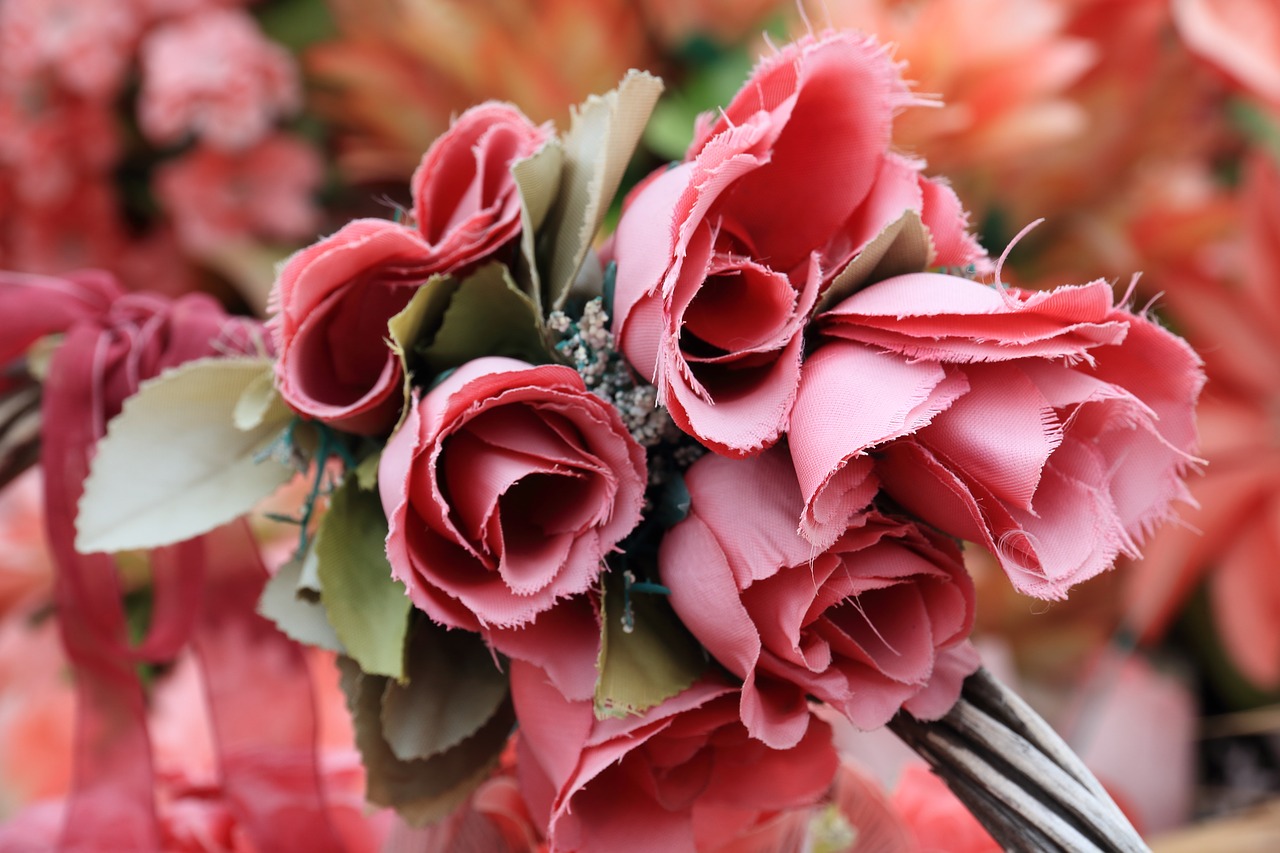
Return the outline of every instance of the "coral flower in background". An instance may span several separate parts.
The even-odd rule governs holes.
[[[1129,600],[1131,625],[1147,640],[1159,638],[1200,577],[1207,577],[1216,630],[1233,662],[1248,679],[1263,688],[1280,688],[1280,578],[1275,571],[1280,555],[1270,531],[1280,507],[1280,451],[1276,436],[1276,400],[1280,398],[1280,286],[1280,170],[1267,155],[1256,155],[1246,169],[1241,201],[1241,217],[1245,241],[1238,256],[1241,267],[1237,284],[1229,290],[1222,269],[1203,265],[1214,256],[1201,256],[1201,266],[1170,272],[1164,303],[1187,337],[1203,352],[1210,380],[1199,415],[1204,455],[1209,462],[1205,476],[1189,484],[1200,510],[1185,513],[1186,525],[1164,529],[1149,548],[1148,559],[1131,567]]]

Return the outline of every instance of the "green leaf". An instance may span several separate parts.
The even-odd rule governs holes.
[[[477,634],[458,630],[448,630],[423,619],[415,625],[406,654],[408,669],[406,683],[388,682],[383,697],[381,716],[384,737],[399,760],[425,759],[446,752],[473,735],[498,712],[508,694],[508,678],[497,666],[490,650]]]
[[[249,432],[265,423],[286,423],[291,417],[290,410],[275,388],[273,371],[268,370],[263,372],[250,381],[237,400],[233,414],[233,421],[237,429]]]
[[[367,799],[377,805],[394,808],[407,823],[416,827],[445,817],[461,804],[487,778],[498,761],[515,724],[515,714],[509,699],[469,737],[449,750],[427,759],[399,760],[384,737],[381,721],[383,698],[389,678],[364,674],[350,658],[339,658],[341,682],[352,718],[356,741],[367,776]]]
[[[617,717],[640,713],[674,696],[694,683],[706,667],[706,658],[700,646],[679,620],[664,596],[634,591],[630,593],[632,619],[630,631],[626,618],[626,581],[624,572],[612,570],[605,573],[601,610],[602,636],[597,666],[599,673],[595,694],[595,713],[598,718]]]
[[[533,363],[545,363],[553,359],[546,346],[538,310],[530,298],[515,286],[505,266],[494,263],[479,268],[455,290],[432,341],[418,350],[432,374],[456,367],[481,356],[507,356]]]
[[[369,492],[377,487],[377,477],[381,454],[380,450],[367,456],[359,462],[354,473],[358,487]]]
[[[337,636],[349,654],[365,672],[400,679],[404,673],[404,649],[410,603],[403,584],[393,578],[385,553],[385,543],[388,527],[378,494],[360,489],[356,477],[350,477],[333,493],[328,511],[321,521],[314,546],[322,603]]]
[[[344,649],[333,628],[322,605],[316,600],[315,596],[306,594],[299,586],[303,560],[294,559],[283,565],[264,587],[257,606],[257,612],[274,623],[285,635],[298,642],[342,653]],[[308,551],[307,559],[312,559],[312,552]]]
[[[438,328],[450,300],[459,285],[457,280],[448,276],[435,275],[419,288],[406,306],[388,321],[388,334],[391,349],[397,356],[401,364],[403,379],[403,397],[405,402],[396,430],[407,417],[416,365],[411,357],[415,345],[428,331]]]
[[[138,392],[126,400],[122,412],[109,423],[107,435],[99,444],[80,504],[75,547],[83,553],[157,547],[181,541],[215,528],[243,514],[293,476],[294,470],[273,458],[257,458],[290,421],[292,414],[269,407],[256,427],[238,430],[234,414],[244,393],[272,368],[268,358],[210,358],[188,362],[142,384]]]
[[[527,290],[541,313],[541,284],[535,250],[536,236],[558,195],[564,156],[563,148],[558,139],[553,139],[529,157],[513,162],[511,169],[520,196],[522,232],[520,274],[529,278]]]
[[[617,88],[602,96],[592,95],[572,115],[570,130],[564,139],[564,161],[559,194],[548,217],[546,234],[541,238],[548,244],[550,257],[545,259],[544,306],[554,309],[562,308],[579,269],[593,241],[663,87],[662,80],[645,72],[633,70],[628,72]]]
[[[908,210],[899,219],[887,226],[838,274],[819,301],[814,311],[815,315],[828,309],[869,284],[895,276],[926,270],[932,263],[934,255],[932,239],[917,213]]]

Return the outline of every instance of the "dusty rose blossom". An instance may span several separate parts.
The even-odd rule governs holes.
[[[427,151],[411,180],[414,216],[424,240],[431,246],[434,271],[457,274],[489,257],[519,234],[521,226],[520,199],[510,168],[514,161],[532,155],[554,135],[550,125],[535,126],[514,106],[489,101],[465,111]]]
[[[231,152],[200,145],[179,158],[162,164],[156,171],[153,189],[173,219],[180,239],[190,250],[207,251],[231,243],[258,237],[270,240],[291,241],[313,234],[320,215],[313,198],[323,176],[323,165],[316,149],[299,139],[277,132],[245,149]]]
[[[279,117],[293,112],[300,105],[301,93],[297,70],[288,51],[268,39],[245,11],[229,9],[212,9],[201,14],[162,24],[148,33],[141,46],[142,85],[138,103],[140,127],[149,139],[158,144],[172,144],[191,134],[209,145],[229,150],[241,149],[264,137]]]
[[[0,7],[0,78],[31,78],[42,72],[52,72],[69,91],[101,101],[109,101],[121,88],[143,23],[134,3],[117,0],[6,0]]]
[[[806,524],[826,499],[830,520],[856,510],[855,504],[824,496],[836,473],[854,467],[870,476],[911,514],[951,535],[984,545],[997,556],[1018,591],[1044,598],[1062,598],[1071,586],[1109,567],[1118,554],[1136,555],[1140,540],[1171,513],[1171,503],[1189,498],[1182,478],[1193,463],[1196,440],[1193,411],[1203,378],[1199,360],[1185,343],[1142,316],[1114,306],[1110,285],[1100,282],[1046,292],[1002,291],[967,279],[919,273],[884,281],[848,298],[823,318],[823,332],[837,339],[817,350],[846,368],[871,356],[914,373],[915,383],[853,383],[838,370],[805,374],[790,444],[806,499]],[[957,389],[882,443],[856,431],[846,434],[831,428],[847,410],[886,411],[935,396],[947,381]],[[847,481],[838,487],[862,498],[866,486],[851,491]],[[840,400],[834,411],[823,401]]]
[[[282,268],[271,295],[272,327],[280,355],[276,365],[277,386],[284,400],[298,412],[354,433],[376,434],[390,430],[403,406],[403,375],[399,360],[386,343],[388,320],[404,308],[431,271],[429,250],[416,231],[382,219],[357,219],[321,241],[292,255]]]
[[[738,690],[709,677],[642,715],[596,720],[590,701],[565,701],[540,670],[522,662],[512,662],[512,696],[521,722],[518,773],[530,809],[544,824],[551,851],[586,850],[633,851],[662,849],[678,853],[727,849],[737,839],[776,819],[779,812],[814,804],[828,788],[838,765],[828,724],[815,719],[804,737],[793,749],[773,750],[750,737],[738,718]]]
[[[621,349],[641,376],[656,382],[662,401],[679,427],[718,453],[739,456],[755,453],[775,442],[786,429],[801,370],[802,333],[820,292],[869,241],[910,210],[921,216],[933,232],[938,264],[964,265],[981,254],[965,231],[964,215],[951,190],[922,178],[918,164],[888,152],[892,116],[912,100],[884,49],[871,40],[843,33],[803,39],[764,59],[718,121],[702,125],[684,164],[652,176],[633,193],[624,211],[611,252],[618,268],[614,328]]]
[[[67,202],[83,192],[83,184],[97,180],[106,180],[119,160],[121,149],[120,133],[110,105],[69,95],[38,80],[0,87],[0,169],[8,169],[16,203],[26,206],[47,207]]]
[[[389,441],[379,463],[379,487],[390,526],[386,548],[394,576],[403,581],[414,604],[446,626],[478,630],[485,626],[512,627],[527,624],[561,600],[587,591],[599,576],[604,558],[639,520],[646,479],[645,456],[611,405],[587,392],[579,374],[560,365],[532,366],[512,359],[489,357],[469,361],[412,405],[407,422]]]
[[[955,543],[912,522],[868,511],[850,520],[844,533],[821,553],[794,530],[803,502],[788,453],[778,447],[747,461],[707,455],[690,467],[686,479],[691,499],[690,515],[665,535],[660,552],[661,578],[682,621],[716,659],[744,680],[740,715],[750,734],[777,749],[798,743],[811,723],[806,697],[812,696],[836,708],[861,729],[882,727],[902,706],[924,719],[940,718],[958,698],[961,683],[979,664],[967,640],[974,618],[974,589]]]

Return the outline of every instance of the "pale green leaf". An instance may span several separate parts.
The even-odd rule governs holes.
[[[277,413],[248,430],[237,429],[233,415],[240,398],[270,365],[267,358],[207,358],[186,363],[142,384],[138,392],[126,400],[122,412],[109,423],[107,435],[99,444],[78,510],[76,548],[83,553],[157,547],[200,535],[242,515],[294,475],[294,470],[272,457],[258,458],[284,428],[292,415]]]
[[[389,678],[363,674],[355,662],[347,658],[339,658],[341,682],[352,718],[356,741],[366,773],[367,799],[376,805],[394,808],[407,823],[416,827],[443,818],[459,806],[489,776],[499,759],[515,724],[515,715],[510,700],[503,701],[497,711],[480,725],[473,735],[452,748],[431,758],[403,761],[397,758],[384,737],[381,722],[383,697]]]
[[[383,698],[382,711],[383,734],[396,757],[402,760],[428,758],[451,749],[476,733],[499,709],[508,694],[508,677],[498,669],[490,650],[477,634],[459,630],[448,630],[421,619],[414,628],[406,653],[407,667],[405,683],[388,682]]]
[[[299,587],[302,561],[295,559],[284,564],[264,587],[257,606],[257,612],[275,624],[283,634],[298,642],[342,653],[344,649],[328,619],[323,606],[311,595],[306,595]]]
[[[814,313],[821,313],[869,284],[895,276],[924,271],[932,264],[934,256],[932,240],[918,214],[908,210],[897,220],[887,226],[838,274],[819,301]]]
[[[521,205],[521,273],[528,276],[528,292],[541,312],[541,284],[536,255],[536,236],[558,194],[564,156],[563,148],[558,139],[552,139],[532,155],[514,162],[511,169],[519,193]]]
[[[595,713],[598,718],[619,717],[642,713],[690,687],[706,668],[706,658],[698,643],[681,623],[664,596],[631,590],[631,618],[629,631],[625,607],[625,581],[623,572],[612,570],[606,573],[601,607],[602,635],[597,667],[599,674],[595,694]]]
[[[314,548],[322,602],[336,634],[350,656],[356,660],[365,672],[399,678],[403,676],[404,657],[403,653],[410,605],[404,585],[392,577],[390,565],[385,554],[385,543],[388,527],[378,494],[360,489],[355,477],[349,477],[332,495],[330,506],[320,524]]]
[[[547,220],[545,240],[551,257],[544,259],[546,307],[561,309],[586,254],[592,243],[663,87],[662,80],[645,72],[633,70],[628,72],[617,88],[602,96],[593,95],[573,112],[570,129],[564,140],[564,161],[559,194]]]
[[[237,400],[233,415],[233,421],[238,429],[245,431],[252,430],[268,422],[281,423],[289,421],[290,412],[287,406],[275,388],[274,373],[269,364],[261,373],[250,382]]]
[[[391,348],[400,361],[403,379],[403,398],[405,402],[397,427],[401,425],[407,417],[416,365],[412,356],[414,346],[423,335],[437,328],[453,294],[459,283],[453,277],[434,275],[417,290],[407,305],[388,321],[388,336]]]
[[[529,297],[515,286],[505,266],[494,263],[479,268],[456,289],[431,342],[419,350],[432,374],[456,367],[481,356],[506,356],[534,363],[546,363],[552,359],[546,346],[538,310]]]

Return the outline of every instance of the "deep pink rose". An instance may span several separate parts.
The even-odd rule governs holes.
[[[445,273],[459,272],[489,257],[519,234],[521,226],[520,198],[511,170],[512,162],[532,155],[554,135],[550,125],[535,126],[515,106],[491,101],[467,110],[429,147],[411,181],[416,222],[424,240],[431,246],[434,271]]]
[[[430,249],[415,231],[389,221],[359,218],[321,241],[294,254],[282,268],[272,298],[273,320],[280,356],[276,366],[277,386],[285,401],[298,412],[351,432],[375,435],[393,426],[403,401],[401,362],[386,343],[388,320],[404,308],[431,271]]]
[[[511,664],[512,694],[520,724],[518,775],[531,812],[543,820],[551,851],[669,851],[675,853],[719,850],[776,818],[780,811],[814,804],[829,787],[838,764],[829,726],[816,718],[793,749],[775,750],[750,737],[738,717],[738,689],[708,678],[643,714],[596,720],[590,701],[565,701],[540,669],[518,661]]]
[[[852,365],[852,355],[873,345],[876,358],[945,377],[959,374],[968,390],[912,422],[897,440],[880,445],[862,438],[847,441],[832,425],[831,399],[850,382],[838,385],[806,372],[790,443],[810,509],[826,505],[852,513],[856,508],[825,496],[821,465],[801,464],[824,453],[828,469],[873,467],[880,486],[908,511],[950,535],[983,544],[997,556],[1017,590],[1043,598],[1062,598],[1070,587],[1109,567],[1119,553],[1136,556],[1140,539],[1171,512],[1171,501],[1188,499],[1182,479],[1195,460],[1194,405],[1204,379],[1199,360],[1185,343],[1144,317],[1113,306],[1111,288],[1103,282],[1045,292],[1003,291],[962,278],[923,274],[887,280],[849,298],[823,319],[825,334],[842,338],[822,347]],[[876,393],[860,397],[873,411],[938,391],[923,380],[914,387],[877,385]]]
[[[961,682],[979,663],[967,641],[974,617],[974,589],[955,543],[913,523],[868,510],[850,521],[845,532],[826,550],[819,552],[794,529],[803,501],[788,454],[781,447],[745,461],[705,455],[685,475],[691,499],[690,515],[667,534],[660,550],[661,581],[671,590],[671,603],[684,624],[718,661],[743,679],[741,718],[751,734],[776,748],[789,748],[802,738],[810,724],[807,695],[834,706],[861,729],[879,728],[904,706],[923,719],[941,717],[958,698]]]
[[[614,330],[620,347],[637,371],[659,387],[660,399],[680,427],[717,453],[746,456],[773,444],[785,430],[800,376],[804,328],[823,288],[884,228],[913,210],[933,229],[938,264],[964,264],[981,255],[965,230],[964,214],[950,189],[923,179],[916,164],[889,152],[892,115],[911,99],[886,51],[870,39],[842,33],[799,40],[763,61],[718,121],[704,129],[684,164],[651,177],[629,198],[611,250],[617,269]]]
[[[379,487],[390,526],[386,549],[395,577],[404,582],[414,603],[443,625],[478,630],[490,625],[501,628],[526,624],[563,598],[585,592],[597,580],[604,558],[639,520],[647,476],[644,451],[630,435],[613,407],[586,391],[580,375],[560,365],[532,366],[512,359],[488,357],[466,363],[412,406],[407,422],[387,443],[379,467]]]

